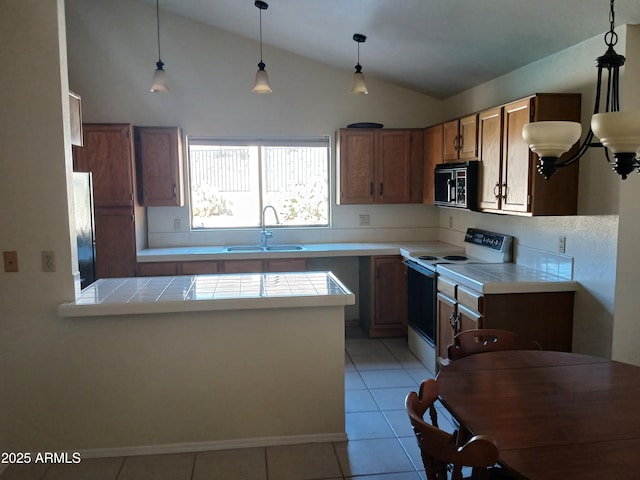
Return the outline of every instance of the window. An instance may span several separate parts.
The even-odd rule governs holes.
[[[323,227],[329,225],[329,136],[307,138],[263,139],[189,138],[189,164],[191,207],[191,224],[193,229],[258,227],[261,223],[262,210],[268,206],[274,206],[277,216],[267,210],[265,217],[265,224],[295,227]]]

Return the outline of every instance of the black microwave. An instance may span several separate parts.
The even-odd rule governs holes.
[[[436,165],[434,177],[434,204],[438,206],[452,207],[473,210],[477,210],[478,204],[479,161],[467,161],[469,162],[448,163]]]

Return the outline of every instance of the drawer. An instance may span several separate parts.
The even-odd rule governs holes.
[[[456,299],[456,290],[458,285],[454,282],[441,276],[438,276],[437,283],[437,291],[453,299]]]
[[[458,303],[468,308],[469,309],[482,314],[484,309],[483,300],[484,298],[482,294],[474,290],[469,289],[463,286],[458,286],[457,293],[457,297]]]

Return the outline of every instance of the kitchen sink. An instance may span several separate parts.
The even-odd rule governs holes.
[[[257,245],[244,245],[240,246],[231,246],[225,247],[225,251],[230,252],[260,252],[264,251],[273,252],[278,252],[297,251],[304,250],[304,247],[300,245],[271,245],[264,247]]]
[[[228,252],[258,252],[263,251],[263,247],[258,245],[253,246],[247,245],[245,246],[231,246],[224,248]]]
[[[304,249],[304,247],[300,245],[271,245],[266,247],[265,248],[266,251],[299,251]]]

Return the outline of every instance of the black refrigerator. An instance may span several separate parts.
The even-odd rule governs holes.
[[[73,179],[77,244],[78,256],[78,264],[80,275],[80,280],[81,290],[95,281],[95,246],[94,223],[93,194],[92,178],[91,173],[81,172],[73,172]]]

